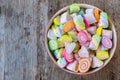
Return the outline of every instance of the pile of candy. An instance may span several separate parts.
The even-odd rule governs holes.
[[[109,30],[109,23],[107,14],[104,12],[99,10],[98,8],[90,9],[81,8],[79,4],[73,3],[75,4],[70,5],[67,11],[55,17],[51,26],[47,33],[48,41],[49,48],[52,54],[54,55],[58,65],[62,68],[64,68],[71,71],[77,72],[84,73],[92,69],[100,67],[103,65],[105,60],[109,58],[109,51],[112,47],[112,30]]]

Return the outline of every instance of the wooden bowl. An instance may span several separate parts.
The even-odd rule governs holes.
[[[66,11],[67,11],[67,10],[69,6],[67,6],[61,9],[56,13],[55,14],[50,20],[48,25],[46,29],[45,36],[45,43],[47,50],[48,53],[53,62],[61,69],[64,71],[65,71],[72,74],[83,75],[91,74],[96,72],[103,68],[105,66],[106,66],[113,56],[116,48],[117,41],[117,37],[115,27],[112,22],[110,18],[109,19],[109,23],[110,23],[109,27],[113,32],[113,36],[112,43],[113,41],[113,46],[110,50],[110,52],[109,50],[110,55],[109,59],[108,59],[104,61],[104,65],[98,68],[93,69],[85,73],[79,73],[68,70],[64,68],[59,67],[54,56],[51,52],[48,47],[48,43],[47,34],[48,31],[51,26],[53,19],[58,15]],[[85,9],[92,8],[98,8],[96,7],[91,5],[85,4],[79,4],[81,8],[87,8]],[[100,10],[102,11],[101,8]]]

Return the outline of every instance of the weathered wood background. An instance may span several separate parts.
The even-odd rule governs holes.
[[[120,0],[0,0],[0,80],[120,80],[120,29]],[[85,76],[72,75],[61,70],[52,62],[46,51],[44,43],[44,39],[45,29],[49,20],[54,14],[57,11],[63,7],[70,4],[76,2],[90,4],[96,6],[105,11],[109,14],[112,19],[114,24],[115,24],[116,29],[118,38],[118,42],[116,51],[114,56],[108,65],[101,70],[93,74]]]

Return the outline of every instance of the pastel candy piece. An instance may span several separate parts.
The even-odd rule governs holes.
[[[75,31],[71,31],[67,33],[72,37],[72,38],[75,43],[77,40],[77,32]]]
[[[69,20],[70,18],[71,20],[71,16],[67,13],[69,12],[63,12],[65,13],[61,14],[60,18],[60,22],[63,24]]]
[[[64,25],[62,25],[59,27],[54,25],[53,24],[52,29],[57,37],[61,37],[62,33],[63,35],[63,30],[60,28]],[[51,33],[51,35],[52,35],[52,34]]]
[[[88,37],[88,41],[92,40],[91,39],[91,34],[86,31],[88,30],[84,30],[84,31],[87,35]]]
[[[76,42],[76,45],[73,51],[75,53],[77,53],[79,49],[80,46],[78,42]]]
[[[106,36],[102,36],[102,44],[105,48],[109,49],[112,48],[112,41]]]
[[[106,48],[101,44],[98,48],[96,52],[102,50],[109,50]]]
[[[75,24],[78,29],[83,30],[85,29],[85,25],[83,21],[83,19],[81,15],[78,15],[73,18],[75,19],[73,19]]]
[[[86,47],[85,46],[81,46],[81,48],[78,52],[79,56],[84,58],[85,57],[89,57],[89,53]]]
[[[98,22],[99,22],[100,16],[100,10],[98,8],[94,8],[94,15],[97,21]]]
[[[85,44],[88,40],[88,35],[87,37],[86,31],[85,33],[82,29],[78,34],[77,36],[78,40],[80,43],[81,44]]]
[[[55,25],[60,25],[61,24],[60,21],[60,16],[58,16],[53,19],[55,20],[53,20]]]
[[[112,31],[110,30],[104,30],[103,28],[102,32],[102,36],[104,36],[104,35],[108,37],[110,39],[112,39]]]
[[[57,59],[61,57],[62,57],[62,55],[64,48],[61,48],[56,50],[55,49],[54,54]]]
[[[107,13],[103,12],[100,13],[100,18],[99,25],[103,26],[103,28],[108,28],[109,24],[108,22],[108,18]]]
[[[69,13],[71,14],[72,13],[76,13],[80,11],[80,7],[79,4],[73,3],[75,4],[70,5],[69,8]]]
[[[100,52],[99,50],[96,54],[96,57],[101,60],[105,60],[109,58],[109,54],[108,51],[102,50]]]
[[[80,58],[79,54],[77,53],[75,54],[74,55],[76,60],[79,60]]]
[[[89,24],[92,24],[97,22],[93,12],[93,9],[86,9],[86,14],[84,15],[87,20]]]
[[[91,64],[92,68],[94,68],[101,67],[104,63],[104,62],[95,57],[93,57],[92,60],[92,66]]]
[[[71,54],[74,49],[76,45],[76,43],[74,42],[70,43],[66,42],[65,45],[66,52],[69,54]]]
[[[73,21],[73,19],[68,20],[66,23],[65,23],[63,28],[64,32],[68,32],[72,30],[73,29],[75,25]]]
[[[80,58],[79,62],[78,69],[81,73],[84,73],[88,71],[91,65],[91,63],[90,58]]]
[[[49,42],[49,46],[50,50],[55,50],[59,48],[59,44],[57,39],[51,39]]]
[[[89,48],[93,50],[97,50],[98,49],[101,38],[99,35],[96,34],[92,36],[92,40],[90,42]]]
[[[88,28],[87,27],[87,31],[91,34],[95,34],[96,32],[96,26],[92,26]]]
[[[78,14],[82,16],[86,15],[85,14],[84,10],[82,9],[81,9]]]
[[[74,13],[70,15],[73,19],[76,15],[77,17],[77,13]]]
[[[88,27],[89,29],[90,25],[86,18],[83,16],[83,20],[87,29]]]
[[[66,60],[64,58],[63,56],[63,58],[59,58],[57,61],[57,64],[62,68],[64,68],[67,64]]]
[[[78,63],[79,62],[75,61],[71,63],[69,63],[66,67],[67,69],[75,72],[78,72]]]
[[[68,63],[73,62],[74,61],[74,57],[73,53],[69,54],[67,53],[65,49],[64,48],[63,55],[64,59],[65,58]]]
[[[98,26],[96,33],[97,35],[101,35],[102,31],[102,26]]]
[[[73,41],[71,36],[67,35],[62,35],[60,38],[60,43],[64,45],[66,41],[67,42],[71,43]]]
[[[50,39],[56,39],[56,36],[53,30],[49,29],[48,32],[47,37]]]

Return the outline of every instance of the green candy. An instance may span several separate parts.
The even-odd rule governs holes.
[[[49,42],[49,46],[50,50],[55,50],[59,48],[59,44],[57,39],[51,39]]]
[[[84,10],[82,8],[78,14],[82,16],[86,15],[85,14]]]
[[[80,10],[80,8],[79,4],[73,3],[75,4],[70,5],[69,8],[69,12],[70,14],[79,12]]]
[[[56,25],[60,25],[61,24],[60,21],[60,16],[58,16],[54,18],[54,24]]]
[[[74,42],[77,42],[77,32],[73,31],[71,31],[67,33],[72,37],[72,38]]]

